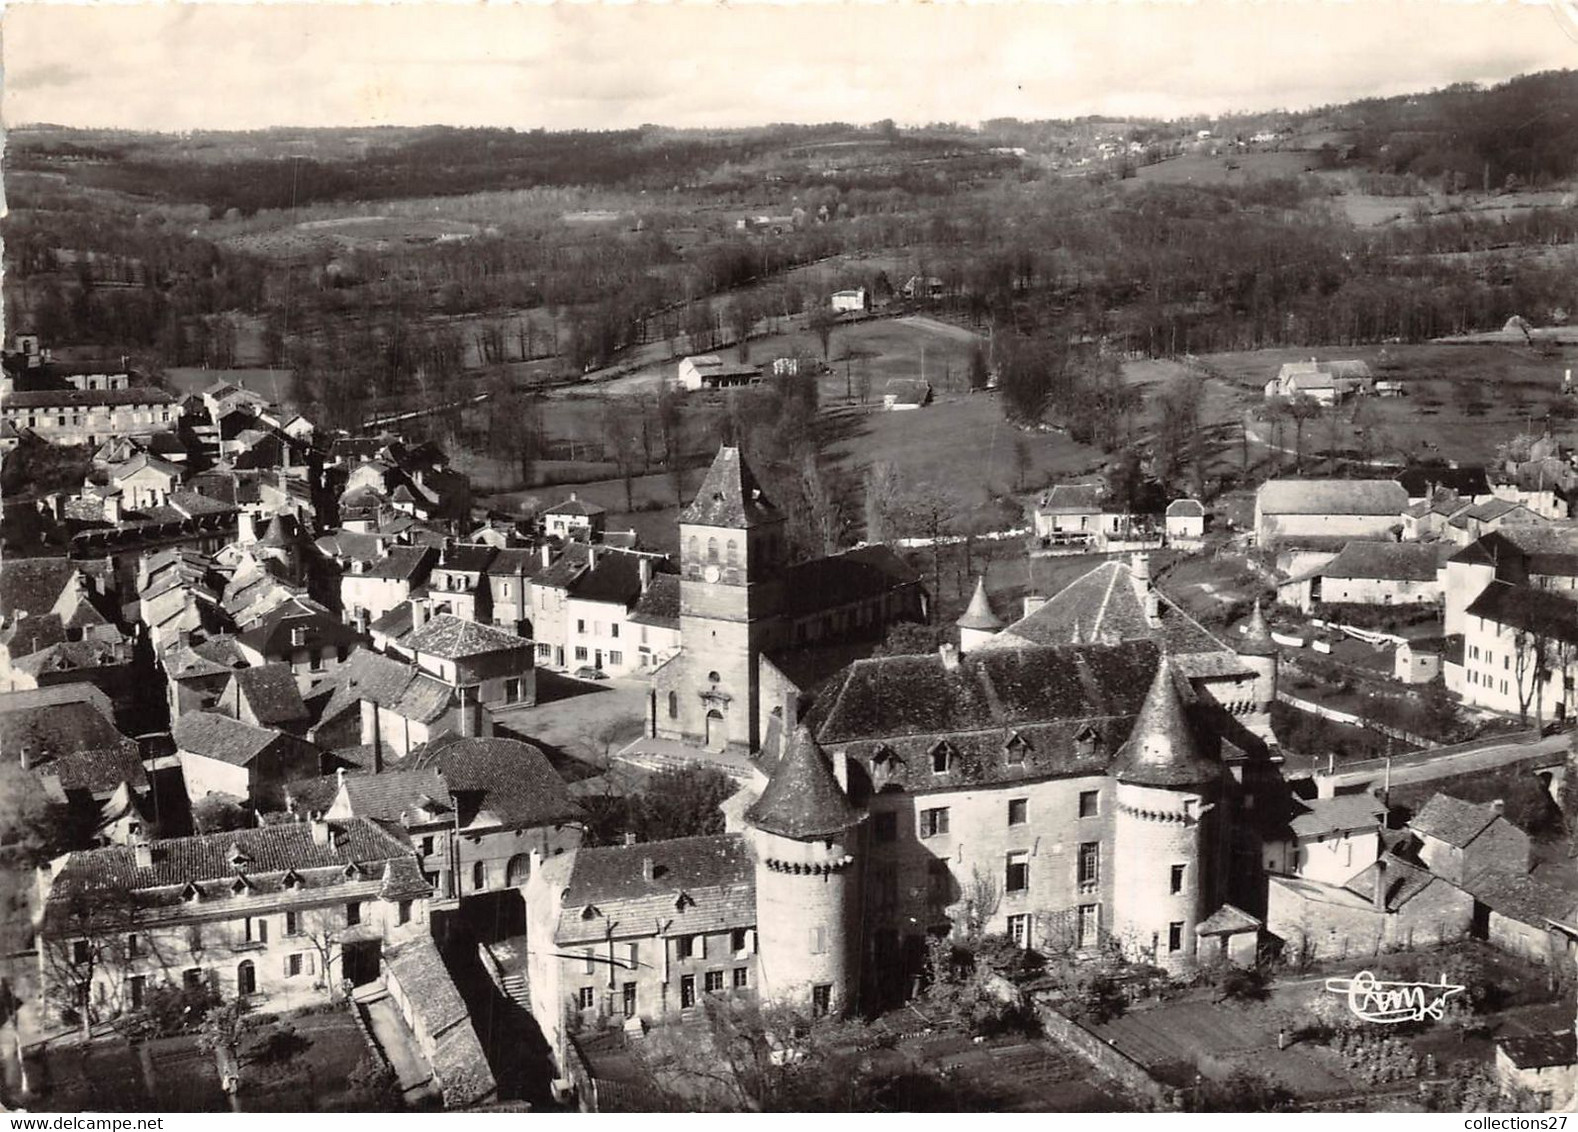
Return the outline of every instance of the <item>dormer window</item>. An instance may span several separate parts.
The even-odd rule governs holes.
[[[950,745],[945,742],[940,742],[931,751],[932,769],[933,774],[946,774],[952,769],[952,765],[954,752]]]
[[[236,877],[229,887],[232,893],[239,896],[247,894],[252,888],[251,884],[244,875]]]
[[[181,895],[182,900],[186,902],[195,902],[201,899],[201,891],[194,883],[188,882],[183,889]]]
[[[1023,765],[1026,761],[1026,757],[1030,747],[1029,743],[1016,731],[1008,740],[1005,746],[1005,757],[1008,765]]]
[[[687,908],[694,907],[696,903],[693,897],[687,892],[681,892],[678,897],[675,903],[676,912],[684,912]]]
[[[282,879],[282,885],[287,889],[292,889],[301,884],[303,879],[300,876],[294,869],[289,869]]]
[[[581,910],[581,920],[586,921],[598,917],[601,913],[595,905],[589,904]]]
[[[360,868],[354,863],[348,863],[343,870],[343,875],[348,879],[358,879],[360,875]]]

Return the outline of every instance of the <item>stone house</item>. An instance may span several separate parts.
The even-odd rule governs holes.
[[[321,772],[321,755],[318,748],[300,738],[272,728],[259,727],[213,712],[192,712],[175,719],[172,734],[188,796],[194,805],[213,793],[255,805],[260,810],[281,808],[285,783]]]
[[[1408,822],[1408,829],[1419,839],[1418,858],[1432,873],[1459,885],[1481,872],[1497,872],[1523,876],[1528,872],[1530,860],[1530,837],[1506,818],[1500,803],[1476,804],[1438,793]]]
[[[1290,876],[1269,876],[1265,930],[1283,942],[1284,954],[1321,960],[1376,956],[1385,950],[1427,948],[1469,937],[1473,925],[1474,899],[1460,887],[1393,854],[1386,854],[1341,886]]]

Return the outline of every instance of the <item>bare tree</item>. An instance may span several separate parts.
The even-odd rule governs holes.
[[[821,347],[824,362],[830,360],[831,342],[833,330],[837,322],[837,314],[826,303],[818,303],[810,308],[807,314],[807,327],[816,337]]]

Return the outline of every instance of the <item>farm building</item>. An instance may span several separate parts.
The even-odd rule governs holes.
[[[726,363],[716,355],[701,355],[683,358],[678,365],[677,380],[679,386],[688,391],[726,388],[756,384],[760,382],[762,375],[761,368],[753,365]]]
[[[918,409],[930,403],[932,396],[932,391],[929,383],[922,379],[894,378],[886,383],[883,396],[883,406],[885,410],[894,411]]]
[[[1312,359],[1307,362],[1291,362],[1283,364],[1276,376],[1264,388],[1265,398],[1291,398],[1303,396],[1323,405],[1333,405],[1355,394],[1374,392],[1374,381],[1367,364],[1362,361],[1338,361],[1322,362]]]
[[[1442,553],[1454,549],[1448,544],[1399,543],[1384,541],[1354,540],[1326,563],[1278,585],[1278,600],[1284,604],[1297,606],[1304,613],[1312,613],[1318,604],[1411,605],[1441,603],[1443,596],[1444,571]]]
[[[833,293],[830,299],[830,306],[836,312],[862,312],[869,308],[868,292],[863,288],[848,290],[843,290]]]
[[[1165,514],[1165,529],[1168,543],[1177,546],[1198,546],[1204,535],[1206,514],[1203,506],[1197,499],[1176,499],[1168,505]]]
[[[1392,480],[1279,479],[1265,482],[1256,493],[1255,534],[1257,544],[1264,548],[1284,541],[1315,540],[1390,539],[1402,525],[1402,516],[1407,507],[1407,494],[1401,485]]]
[[[1572,1029],[1547,1034],[1519,1035],[1498,1038],[1496,1042],[1496,1072],[1499,1083],[1506,1089],[1521,1087],[1548,1096],[1550,1111],[1562,1111],[1573,1099],[1575,1070],[1578,1066],[1578,1042]]]

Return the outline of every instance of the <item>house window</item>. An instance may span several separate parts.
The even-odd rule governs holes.
[[[810,928],[810,949],[812,954],[825,954],[827,949],[826,930],[824,926],[818,925]]]
[[[1027,824],[1028,800],[1023,798],[1008,800],[1008,825],[1013,826]]]
[[[421,852],[424,857],[432,854],[434,850],[434,837],[430,835],[422,837],[421,844]]]
[[[920,813],[920,838],[947,835],[949,828],[949,810],[945,807],[923,809]]]
[[[302,953],[292,953],[287,958],[287,966],[286,971],[287,977],[297,977],[303,974],[304,966],[304,957]]]
[[[285,934],[288,936],[295,936],[301,934],[298,912],[288,910],[285,914]]]
[[[594,986],[584,986],[579,989],[578,996],[578,1005],[581,1010],[588,1010],[593,1008],[595,1004],[596,990]]]
[[[721,970],[713,970],[705,972],[704,988],[706,993],[719,993],[725,989],[725,972]]]
[[[397,908],[397,925],[405,925],[410,923],[412,911],[412,902],[408,900],[399,901]]]
[[[681,961],[689,960],[694,957],[695,947],[695,936],[681,936],[676,938],[675,945],[676,960]]]
[[[77,965],[82,965],[89,962],[91,955],[91,949],[88,940],[74,940],[72,947],[72,962]]]
[[[584,661],[588,659],[588,649],[584,646],[576,646],[574,649],[574,658],[578,661]]]
[[[355,926],[361,923],[360,910],[360,904],[355,902],[346,904],[346,922],[347,926]]]
[[[610,635],[612,639],[619,639],[619,625],[616,623],[612,623],[610,627]]]
[[[617,650],[611,650],[608,655],[609,665],[617,666],[622,665],[623,661],[622,652]]]
[[[668,717],[671,719],[677,719],[678,713],[678,697],[676,692],[670,691],[667,698]]]
[[[1168,948],[1170,952],[1177,952],[1183,948],[1183,922],[1170,922],[1168,932]]]
[[[539,642],[536,647],[538,657],[547,659],[551,654],[551,645],[547,643]]]
[[[486,873],[486,866],[484,862],[479,861],[473,863],[472,870],[472,884],[474,891],[480,891],[486,887],[487,880]]]
[[[320,672],[324,670],[324,661],[321,649],[314,649],[309,652],[310,666],[310,671]]]
[[[1096,842],[1088,842],[1079,844],[1078,855],[1078,883],[1082,886],[1095,886],[1099,881],[1100,845]]]
[[[134,934],[129,934],[126,939],[126,954],[128,959],[133,959],[140,956],[140,950],[139,937]]]
[[[268,943],[268,923],[266,919],[260,919],[246,918],[245,923],[245,937],[247,942]]]
[[[733,989],[746,989],[749,986],[748,967],[737,967],[733,969]]]
[[[873,819],[874,839],[879,842],[894,842],[897,837],[897,816],[896,812],[878,812]]]
[[[707,544],[707,562],[715,563],[719,561],[719,547],[716,538],[709,538]]]
[[[738,557],[736,540],[731,539],[727,541],[726,552],[726,564],[731,567],[737,565]]]
[[[1030,916],[1026,913],[1007,916],[1007,933],[1010,939],[1017,945],[1021,947],[1028,947],[1030,935]]]
[[[144,1003],[146,986],[146,976],[136,975],[129,978],[130,1005],[133,1010],[141,1009]]]
[[[1007,854],[1005,885],[1005,891],[1012,893],[1026,891],[1028,887],[1029,853],[1024,851],[1018,851]]]
[[[683,975],[681,979],[681,1009],[688,1009],[693,1008],[696,1002],[695,975]]]
[[[198,989],[204,984],[204,971],[200,968],[190,968],[183,971],[183,984],[188,989]]]
[[[1016,734],[1010,740],[1005,748],[1006,762],[1010,765],[1023,765],[1025,761],[1025,753],[1028,746],[1027,742]]]
[[[1079,795],[1079,816],[1083,818],[1099,816],[1099,791],[1092,790],[1090,791],[1081,791]]]
[[[1170,870],[1169,893],[1174,894],[1181,893],[1183,889],[1185,870],[1185,865],[1173,865]]]
[[[735,957],[740,957],[749,953],[749,929],[741,928],[731,930],[731,949]]]
[[[586,630],[586,623],[584,619],[578,619],[576,625],[576,630],[578,634],[585,634]]]
[[[951,760],[951,749],[945,742],[932,749],[932,770],[934,774],[945,774],[950,770]]]
[[[1081,948],[1093,947],[1099,942],[1100,926],[1100,906],[1095,904],[1079,905],[1078,913],[1076,945]]]
[[[831,998],[832,984],[818,984],[813,986],[812,1001],[812,1017],[823,1017],[829,1014],[831,1005]]]
[[[507,678],[504,683],[505,702],[510,703],[517,702],[521,697],[521,681],[517,678]]]

